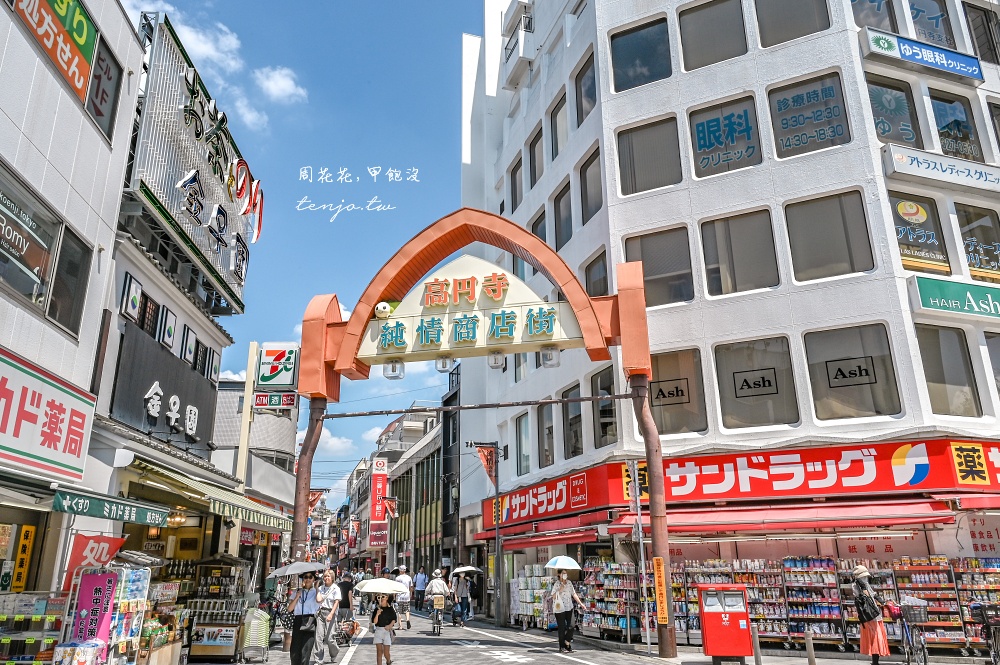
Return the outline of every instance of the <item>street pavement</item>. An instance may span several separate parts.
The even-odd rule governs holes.
[[[602,650],[589,640],[575,639],[573,654],[558,653],[555,633],[526,632],[516,629],[499,629],[476,621],[463,628],[445,624],[441,636],[431,635],[429,620],[421,616],[412,615],[412,630],[396,630],[396,642],[391,648],[393,665],[502,665],[508,663],[539,665],[626,665],[636,664],[653,665],[643,646],[641,652],[623,652]],[[375,663],[375,647],[365,624],[350,647],[341,649],[335,665],[371,665]],[[661,661],[671,665],[711,665],[711,658],[702,655],[699,649],[684,648],[678,658]],[[806,665],[805,652],[791,652],[782,656],[764,655],[762,665]],[[818,654],[819,665],[860,665],[869,661],[865,656],[842,655],[838,658],[828,658],[826,653]],[[282,652],[279,644],[270,650],[268,665],[291,665],[288,653]],[[986,659],[937,659],[932,657],[932,661],[952,663],[963,662],[984,664]],[[898,657],[889,657],[882,662],[899,661]],[[751,656],[747,664],[754,665]]]

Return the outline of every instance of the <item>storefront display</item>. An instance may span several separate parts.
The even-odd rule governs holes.
[[[237,637],[248,606],[246,594],[246,581],[250,566],[249,562],[227,555],[221,555],[215,559],[199,562],[197,567],[195,599],[189,601],[187,606],[191,613],[192,636],[190,656],[195,657],[201,656],[214,657],[235,657],[238,648]]]

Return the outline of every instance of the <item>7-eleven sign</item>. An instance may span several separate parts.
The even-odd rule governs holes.
[[[255,385],[257,390],[294,390],[297,385],[298,372],[299,348],[297,344],[264,343],[260,354],[257,368]]]

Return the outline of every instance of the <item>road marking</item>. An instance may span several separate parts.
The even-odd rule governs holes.
[[[561,653],[557,653],[550,648],[544,647],[533,646],[513,639],[479,630],[466,626],[463,629],[483,635],[490,638],[513,643],[531,649],[537,649],[545,652],[550,655],[555,656],[584,665],[598,665],[598,664]],[[340,665],[346,665],[344,662]]]
[[[470,648],[478,648],[483,649],[488,648],[484,645],[480,645],[479,641],[459,640],[452,640],[452,643],[458,644]]]
[[[339,665],[349,665],[350,662],[361,641],[367,632],[367,628],[362,627],[359,633],[354,639],[350,648]]]

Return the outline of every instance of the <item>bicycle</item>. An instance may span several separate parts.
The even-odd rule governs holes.
[[[432,626],[432,634],[437,635],[441,634],[443,622],[443,615],[445,608],[445,597],[439,594],[433,595],[433,608],[430,615]]]
[[[970,614],[973,621],[982,625],[982,637],[986,641],[990,656],[990,664],[995,665],[1000,665],[1000,605],[977,603],[970,603]]]
[[[926,638],[920,626],[928,622],[928,614],[926,605],[903,604],[900,608],[901,614],[902,633],[901,638],[903,654],[907,665],[927,665],[927,653]]]

